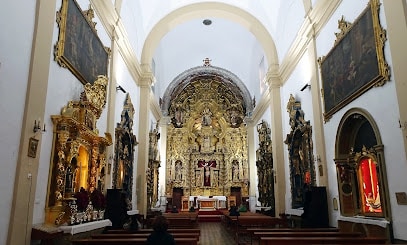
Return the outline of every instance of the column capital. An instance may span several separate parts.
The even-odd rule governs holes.
[[[273,65],[270,65],[270,66],[267,73],[266,74],[266,82],[268,85],[270,89],[279,88],[281,87],[281,77],[279,71],[279,65],[277,64]]]
[[[154,84],[155,80],[155,78],[152,72],[150,64],[141,64],[141,72],[140,79],[139,83],[140,87],[150,87]]]

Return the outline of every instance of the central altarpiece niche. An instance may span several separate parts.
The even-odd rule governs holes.
[[[248,176],[247,131],[242,121],[246,112],[242,96],[231,89],[215,77],[198,77],[187,85],[176,97],[172,99],[169,111],[171,122],[167,130],[166,195],[171,197],[174,188],[182,188],[184,196],[229,196],[232,188],[240,188],[241,196],[248,196],[249,185]]]

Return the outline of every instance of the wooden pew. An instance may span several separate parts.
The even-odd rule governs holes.
[[[197,218],[192,217],[188,216],[181,216],[183,215],[179,216],[166,217],[168,221],[169,225],[167,226],[170,228],[192,228],[197,227]],[[150,218],[147,222],[147,227],[150,228],[154,221],[155,217],[154,218]],[[177,215],[179,214],[174,214]]]
[[[117,230],[116,229],[114,230],[107,230],[103,233],[108,234],[133,234],[146,233],[150,233],[154,230],[152,229],[148,229],[130,230],[121,229]],[[198,228],[169,228],[167,231],[172,234],[177,233],[196,233],[200,234],[200,229]]]
[[[338,236],[332,237],[310,237],[300,236],[298,237],[260,237],[260,245],[273,245],[277,244],[282,245],[288,245],[309,244],[386,244],[386,238],[372,237],[342,237]]]
[[[260,227],[250,227],[246,229],[249,234],[250,234],[251,240],[258,238],[259,237],[254,237],[254,232],[296,232],[302,234],[300,233],[313,232],[338,232],[340,231],[339,228],[335,228],[331,227],[327,228],[278,228]]]
[[[95,234],[91,235],[91,238],[96,239],[108,239],[127,238],[147,238],[151,233],[134,233],[132,234]],[[176,238],[180,237],[187,238],[196,238],[199,242],[200,234],[198,233],[172,233],[173,237]]]
[[[88,239],[76,239],[71,241],[73,245],[143,245],[147,242],[147,238],[128,238],[106,239],[96,239],[90,238]],[[174,238],[177,245],[198,245],[198,240],[195,238]]]
[[[247,228],[248,231],[253,232],[257,232],[255,231],[262,232],[266,232],[266,231],[270,232],[274,231],[279,232],[286,232],[284,231],[291,232],[338,232],[340,231],[339,228],[330,227],[328,228],[277,228],[259,227],[254,227],[250,228]]]
[[[314,236],[317,237],[330,237],[328,236],[336,237],[334,236],[341,237],[362,237],[362,233],[358,232],[319,232],[311,231],[309,232],[254,232],[253,235],[255,237],[284,237],[282,236],[291,237],[301,237],[299,236],[306,237]]]
[[[261,214],[255,214],[251,213],[254,215],[231,216],[230,215],[231,222],[234,227],[235,238],[236,242],[239,242],[240,237],[247,235],[247,237],[251,236],[251,235],[247,230],[248,228],[259,227],[266,227],[273,228],[280,227],[281,222],[282,222],[280,218],[272,217]]]

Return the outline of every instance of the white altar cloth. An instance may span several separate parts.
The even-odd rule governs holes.
[[[86,223],[78,224],[79,225],[65,226],[61,226],[58,228],[64,232],[64,233],[68,233],[72,235],[76,234],[101,228],[108,226],[112,226],[112,222],[108,219],[103,219],[105,220],[94,221]]]
[[[127,210],[127,215],[130,215],[128,216],[139,214],[139,210],[129,210],[128,212]]]

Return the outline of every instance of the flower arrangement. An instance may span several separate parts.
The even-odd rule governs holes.
[[[94,208],[97,210],[104,210],[106,207],[106,200],[104,195],[100,190],[96,189],[90,194],[90,199]]]
[[[82,187],[81,187],[80,191],[75,193],[74,196],[77,200],[76,200],[78,212],[79,210],[80,212],[85,211],[89,203],[89,195],[87,191]]]

